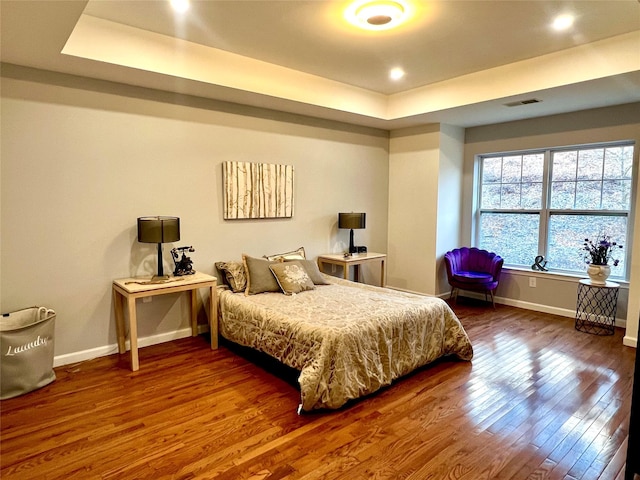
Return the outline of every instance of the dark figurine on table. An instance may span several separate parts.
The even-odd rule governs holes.
[[[191,275],[195,273],[192,267],[193,263],[191,259],[185,255],[185,251],[192,252],[196,251],[192,246],[183,247],[173,248],[171,252],[175,265],[174,276],[178,276]]]

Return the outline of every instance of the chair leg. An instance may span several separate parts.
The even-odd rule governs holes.
[[[492,303],[493,308],[495,309],[495,303],[494,294],[493,290],[491,291],[490,292]]]
[[[454,287],[452,287],[450,294],[449,300],[450,299],[455,298],[455,301],[457,305],[457,293],[458,289]]]

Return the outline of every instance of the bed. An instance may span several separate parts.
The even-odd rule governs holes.
[[[469,362],[473,357],[473,349],[465,330],[451,308],[441,299],[357,283],[322,274],[322,283],[309,290],[291,295],[284,295],[280,292],[265,292],[249,296],[226,288],[219,291],[219,331],[224,338],[234,343],[261,351],[300,372],[298,380],[301,393],[300,411],[340,408],[349,401],[374,392],[416,369],[441,357],[450,355]]]

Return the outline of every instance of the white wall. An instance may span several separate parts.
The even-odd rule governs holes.
[[[388,133],[247,107],[21,68],[3,68],[1,134],[1,309],[5,312],[33,305],[43,305],[57,310],[55,353],[59,361],[75,361],[90,351],[99,354],[115,350],[116,338],[110,285],[114,278],[155,273],[155,246],[136,241],[136,217],[146,215],[174,215],[181,218],[181,242],[165,245],[165,269],[174,269],[168,250],[173,246],[194,245],[194,269],[213,274],[215,260],[239,260],[243,252],[257,256],[305,246],[309,258],[347,248],[349,232],[336,229],[338,211],[366,211],[368,228],[358,231],[358,242],[375,251],[387,251]],[[293,219],[238,221],[223,221],[221,163],[226,160],[292,164],[295,169],[295,213]],[[155,297],[151,303],[138,305],[139,337],[149,337],[188,328],[188,303],[185,295]]]
[[[590,143],[632,140],[636,142],[634,160],[637,172],[640,150],[640,103],[616,106],[541,118],[470,128],[465,131],[465,159],[463,217],[465,221],[462,239],[464,243],[472,243],[471,228],[474,160],[477,155],[488,153]],[[521,306],[545,306],[547,311],[562,313],[575,311],[578,279],[541,274],[537,274],[537,288],[531,288],[528,284],[528,277],[534,274],[530,272],[509,271],[505,273],[496,294],[503,302]],[[633,344],[637,335],[639,302],[637,298],[640,279],[640,225],[636,219],[633,242],[625,247],[632,250],[631,275],[631,294],[627,283],[620,288],[617,317],[627,322],[626,344]],[[634,201],[636,218],[640,209],[640,195]],[[640,192],[640,176],[636,175],[636,182]]]
[[[447,251],[458,246],[460,235],[464,129],[442,124],[391,131],[389,163],[389,271],[387,281],[390,286],[405,290],[436,295],[449,290],[442,258]]]
[[[436,291],[435,279],[437,207],[440,130],[438,125],[429,125],[422,127],[391,132],[389,163],[389,212],[388,251],[389,267],[387,273],[387,285],[400,289],[432,294]]]
[[[626,334],[624,340],[625,345],[637,347],[640,318],[640,239],[640,210],[640,199],[636,199],[635,222],[635,230],[631,266],[631,275],[628,296],[628,302],[626,328]],[[637,145],[637,149],[640,149],[640,145]],[[640,187],[638,193],[640,197]]]
[[[464,168],[464,128],[441,124],[440,149],[440,157],[438,175],[438,195],[436,255],[437,263],[435,275],[436,279],[436,294],[442,294],[451,290],[447,280],[446,269],[443,258],[446,252],[460,246],[462,223],[463,174]]]

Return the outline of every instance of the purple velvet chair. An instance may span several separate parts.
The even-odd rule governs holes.
[[[491,296],[492,304],[495,309],[494,292],[498,285],[503,263],[503,259],[496,254],[473,247],[471,248],[464,247],[447,252],[444,257],[447,273],[448,281],[452,288],[450,298],[455,297],[457,302],[457,291],[462,290],[484,292],[486,301],[488,292]]]

